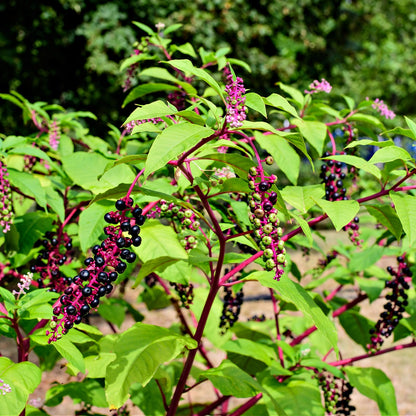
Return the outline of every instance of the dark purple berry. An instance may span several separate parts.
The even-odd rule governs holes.
[[[136,220],[137,225],[141,226],[143,225],[145,221],[145,216],[143,215],[141,215],[137,217]]]
[[[97,276],[97,280],[101,283],[107,283],[108,277],[107,273],[105,272],[99,272]]]
[[[262,182],[260,182],[259,186],[259,190],[263,192],[267,191],[270,188],[270,184],[268,182],[264,181]]]
[[[142,209],[140,207],[136,207],[132,212],[132,214],[136,219],[142,215]]]
[[[90,302],[90,306],[93,308],[97,307],[99,305],[99,301],[100,302],[98,297],[96,297]]]
[[[106,293],[109,294],[110,294],[113,289],[113,286],[111,284],[107,284],[105,288],[106,289]]]
[[[95,259],[95,263],[97,267],[101,267],[104,266],[105,262],[104,257],[102,256],[96,256]]]
[[[127,207],[126,203],[123,200],[119,199],[121,200],[117,200],[115,204],[116,209],[120,211],[125,210]]]
[[[142,239],[140,236],[137,236],[133,238],[132,241],[133,246],[137,247],[141,245]]]
[[[122,231],[129,231],[131,227],[130,222],[131,221],[123,221],[125,222],[121,223],[120,227]]]
[[[120,261],[117,265],[116,268],[115,268],[118,273],[123,273],[125,271],[127,266],[125,262]]]
[[[83,316],[84,316],[89,313],[90,309],[90,307],[86,304],[85,304],[81,306],[80,310],[80,314]]]
[[[72,305],[70,305],[66,307],[66,313],[69,315],[75,315],[76,313],[76,308]]]
[[[84,297],[88,297],[89,296],[92,294],[92,288],[88,286],[85,286],[82,290],[82,294]]]
[[[90,258],[86,258],[84,261],[84,264],[87,266],[91,265],[93,261],[93,258],[89,257]]]
[[[132,237],[133,237],[137,236],[140,232],[140,227],[137,225],[135,225],[131,227],[129,232]]]
[[[85,281],[89,279],[90,275],[90,272],[87,270],[82,270],[79,274],[80,278]]]
[[[133,263],[136,259],[137,256],[136,255],[134,252],[130,252],[128,258],[126,258],[127,262],[129,263]]]
[[[73,322],[69,321],[65,321],[64,326],[66,329],[71,329],[73,326]]]
[[[106,292],[106,287],[104,286],[102,286],[98,289],[97,296],[101,297],[105,296]]]
[[[99,246],[101,245],[95,245],[92,249],[92,253],[95,254],[97,254],[99,251],[101,247]]]
[[[122,237],[121,237],[117,239],[116,242],[117,247],[121,248],[125,246],[125,239]]]
[[[110,272],[109,275],[109,280],[113,282],[114,281],[117,279],[118,275],[116,272]]]

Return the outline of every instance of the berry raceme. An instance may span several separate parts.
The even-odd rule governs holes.
[[[367,349],[371,352],[375,352],[380,349],[384,341],[384,339],[390,336],[402,318],[405,308],[408,304],[408,295],[406,292],[409,288],[408,278],[413,277],[404,255],[397,257],[398,266],[396,270],[392,267],[388,265],[387,270],[392,277],[393,278],[385,283],[386,288],[391,289],[390,293],[385,296],[387,301],[384,306],[384,310],[380,315],[375,327],[370,330],[371,338],[371,342],[367,345]]]
[[[117,279],[127,268],[127,263],[133,263],[136,259],[136,254],[128,249],[132,246],[138,247],[141,243],[140,226],[144,224],[145,218],[138,206],[133,207],[133,201],[130,197],[116,201],[116,210],[105,214],[104,219],[109,225],[103,229],[107,237],[100,245],[93,246],[91,250],[93,255],[84,261],[86,267],[80,271],[78,275],[68,281],[69,284],[53,309],[53,316],[50,324],[51,330],[46,333],[50,336],[49,342],[55,341],[72,328],[75,324],[79,324],[85,316],[89,314],[90,310],[97,308],[102,297],[108,295],[112,292],[114,283]]]
[[[283,273],[283,268],[287,264],[285,256],[286,251],[284,247],[284,243],[281,239],[283,232],[277,215],[278,211],[274,206],[277,200],[277,193],[271,190],[272,186],[277,180],[276,175],[266,176],[265,177],[261,163],[259,166],[250,168],[248,177],[249,181],[249,186],[252,191],[249,195],[248,203],[250,211],[249,218],[255,229],[255,236],[259,241],[259,246],[263,251],[263,258],[267,270],[275,270],[275,279],[279,280]],[[274,162],[269,156],[265,161],[270,164]]]
[[[7,177],[8,173],[6,165],[0,160],[0,226],[2,227],[3,233],[5,233],[10,230],[14,215],[12,208],[12,198],[11,194],[10,183]]]
[[[224,286],[225,295],[223,301],[224,303],[221,317],[219,326],[221,334],[225,334],[227,330],[231,328],[238,320],[240,312],[244,297],[243,289],[240,289],[237,293],[233,293],[232,288]]]
[[[72,281],[60,271],[60,267],[71,262],[72,254],[72,240],[66,232],[46,232],[43,238],[39,240],[34,245],[44,247],[39,251],[35,261],[30,267],[30,272],[41,275],[37,280],[38,286],[39,288],[48,287],[52,291],[62,293]]]
[[[189,309],[193,302],[194,296],[193,290],[193,286],[190,282],[190,284],[183,284],[172,282],[170,282],[170,284],[175,290],[179,297],[181,302],[181,306],[187,309]]]

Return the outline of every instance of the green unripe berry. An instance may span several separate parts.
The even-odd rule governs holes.
[[[185,215],[183,211],[178,211],[177,213],[177,217],[180,219],[182,219]]]
[[[266,234],[270,234],[273,230],[273,228],[271,224],[266,224],[265,226],[264,224],[263,231]]]
[[[272,258],[273,256],[273,250],[269,249],[265,249],[263,255],[267,258]]]
[[[252,197],[256,200],[259,201],[261,201],[261,195],[258,193],[253,193]]]
[[[50,327],[51,329],[55,329],[57,325],[58,324],[54,321],[51,321],[50,323]]]
[[[252,180],[251,179],[248,183],[248,185],[249,189],[254,190],[255,188],[255,182]]]
[[[272,242],[272,238],[269,236],[266,236],[262,237],[262,242],[265,246],[269,246]]]
[[[264,217],[264,211],[261,209],[259,208],[255,210],[254,213],[256,217],[261,219],[262,218]]]
[[[249,205],[251,208],[255,208],[257,204],[254,200],[250,200]]]
[[[281,264],[283,264],[285,262],[285,258],[286,259],[284,254],[279,254],[278,256],[277,254],[276,260]]]
[[[274,222],[278,221],[278,217],[277,217],[276,213],[270,213],[269,215],[269,219],[272,223],[276,223]]]
[[[167,211],[169,208],[168,204],[162,204],[160,208],[162,212],[163,211]]]
[[[278,244],[277,246],[279,250],[283,250],[284,248],[284,242],[283,240],[279,240]]]
[[[194,221],[193,226],[194,229],[198,229],[200,226],[200,222],[198,221]]]
[[[171,208],[173,209],[171,209],[174,214],[175,212],[175,214],[179,212],[179,207],[175,206],[173,207]]]
[[[267,165],[272,165],[274,161],[272,157],[271,156],[267,156],[269,157],[266,157],[265,161]]]
[[[186,209],[184,213],[185,217],[189,218],[192,217],[193,212],[191,211],[193,210],[187,209]]]
[[[257,169],[254,167],[250,167],[249,172],[251,176],[256,176],[257,174]]]
[[[187,242],[192,244],[195,243],[196,240],[194,236],[189,236]]]
[[[279,228],[276,228],[276,233],[280,238],[283,234],[283,229],[281,227],[277,227]]]
[[[193,222],[188,218],[185,218],[182,223],[183,225],[188,226]]]
[[[255,230],[254,233],[255,237],[260,238],[261,238],[261,235],[259,230]]]
[[[255,227],[258,228],[262,227],[261,226],[261,222],[260,219],[256,218],[254,218],[253,222]]]
[[[210,181],[211,185],[215,187],[216,186],[218,185],[218,181],[214,179],[210,179]]]
[[[276,265],[273,259],[268,259],[266,262],[266,269],[268,270],[272,270]]]

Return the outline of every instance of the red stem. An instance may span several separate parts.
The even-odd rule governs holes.
[[[258,402],[262,397],[262,393],[260,393],[250,399],[236,410],[229,415],[230,416],[239,416],[243,414]]]

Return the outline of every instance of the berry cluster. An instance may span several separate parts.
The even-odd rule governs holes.
[[[14,214],[12,210],[12,203],[11,194],[10,183],[7,177],[8,175],[7,169],[4,163],[0,159],[0,225],[3,229],[3,234],[10,230]]]
[[[69,285],[64,291],[53,310],[54,315],[50,324],[52,331],[47,331],[47,335],[51,335],[49,342],[55,341],[72,328],[74,324],[79,324],[84,316],[88,315],[89,311],[96,308],[100,302],[100,298],[111,293],[113,289],[113,282],[117,280],[119,274],[125,271],[128,263],[136,261],[136,254],[128,249],[132,246],[138,247],[141,243],[140,226],[146,221],[141,209],[137,206],[133,207],[133,200],[129,198],[117,200],[115,205],[117,210],[105,214],[104,220],[111,225],[105,227],[104,231],[107,237],[100,245],[95,245],[92,249],[93,257],[89,257],[84,261],[86,268],[82,269],[73,279],[67,279]]]
[[[181,306],[187,309],[189,309],[191,304],[193,303],[194,295],[193,290],[193,286],[190,282],[190,284],[183,284],[172,282],[170,282],[170,284],[175,290],[179,297],[181,302]]]
[[[39,288],[48,287],[52,291],[62,293],[68,285],[68,278],[60,270],[60,266],[70,263],[71,259],[72,240],[66,232],[57,231],[57,233],[51,232],[46,232],[44,238],[36,242],[34,246],[43,246],[43,249],[40,250],[38,254],[35,262],[30,268],[30,272],[41,274],[37,281]]]
[[[249,321],[260,322],[264,322],[266,319],[265,314],[258,315],[256,314],[254,315],[247,320]]]
[[[171,93],[170,92],[167,96],[167,101],[173,105],[178,111],[183,111],[186,107],[186,102],[187,94],[181,88],[180,90],[176,90]]]
[[[242,78],[238,77],[234,77],[230,70],[226,67],[224,71],[226,78],[226,84],[225,91],[227,95],[226,98],[226,120],[232,128],[237,128],[242,126],[242,122],[246,119],[246,115],[247,109],[245,105],[245,98],[243,95],[246,91],[244,87]]]
[[[283,233],[277,214],[277,210],[274,206],[277,200],[277,193],[271,190],[272,185],[277,181],[276,175],[265,176],[261,163],[259,166],[250,168],[248,177],[249,181],[249,187],[252,191],[249,196],[249,205],[250,211],[249,218],[255,229],[255,236],[260,240],[259,246],[263,251],[263,258],[267,270],[275,270],[275,279],[279,279],[283,273],[283,268],[286,264],[284,241],[280,239]],[[268,165],[273,163],[273,159],[269,157],[265,160]]]
[[[380,318],[377,322],[375,328],[370,329],[371,339],[371,343],[367,345],[368,350],[372,352],[378,351],[384,342],[384,339],[390,336],[399,322],[403,317],[403,313],[408,303],[408,296],[405,291],[410,287],[405,277],[411,278],[412,272],[405,260],[404,256],[397,257],[398,265],[396,270],[389,266],[386,269],[393,278],[385,283],[386,288],[391,289],[390,293],[385,296],[387,301],[384,306],[384,311],[380,314]]]
[[[336,377],[330,373],[326,372],[317,373],[317,379],[323,395],[325,406],[326,415],[350,415],[356,408],[350,404],[353,388],[350,383],[343,379]]]
[[[227,330],[231,328],[238,320],[240,312],[244,297],[243,289],[241,289],[235,294],[230,287],[224,286],[225,295],[223,301],[224,303],[221,317],[219,327],[221,331],[221,334],[225,334]]]
[[[361,246],[362,242],[360,238],[359,229],[359,217],[355,216],[353,220],[345,226],[344,225],[343,230],[348,232],[349,237],[352,243],[357,246]]]

